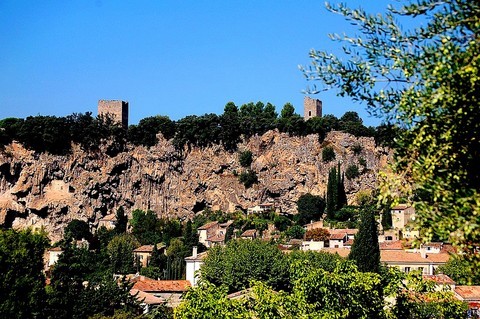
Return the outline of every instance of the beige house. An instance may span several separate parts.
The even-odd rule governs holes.
[[[143,276],[137,276],[130,280],[134,283],[132,289],[140,291],[147,294],[152,295],[157,298],[160,298],[153,301],[157,302],[161,300],[165,300],[167,307],[173,308],[179,305],[181,301],[182,294],[186,292],[191,286],[190,282],[187,280],[156,280]]]
[[[133,251],[134,256],[134,260],[139,262],[142,267],[147,267],[148,265],[154,249],[154,245],[144,245],[139,247]],[[166,246],[162,243],[157,243],[157,248],[161,253],[165,253],[165,250]]]
[[[399,204],[391,209],[392,219],[392,223],[393,229],[399,231],[401,238],[410,239],[419,237],[419,231],[414,229],[415,217],[416,219],[415,213],[415,209],[411,206],[406,205],[408,204]]]
[[[230,220],[225,223],[219,223],[218,221],[210,222],[202,226],[197,229],[197,233],[199,237],[199,242],[206,246],[207,248],[211,247],[215,245],[223,245],[225,242],[225,236],[229,227],[233,222],[233,220]]]
[[[102,227],[102,226],[109,230],[114,229],[116,225],[117,220],[115,214],[108,214],[100,219],[98,224],[98,228]]]
[[[324,224],[323,220],[319,220],[321,221],[313,221],[310,223],[303,226],[305,230],[306,231],[307,231],[320,228],[324,228]]]
[[[401,250],[380,250],[381,258],[381,262],[391,267],[398,267],[402,271],[406,273],[411,271],[418,270],[422,272],[422,274],[429,275],[433,275],[438,267],[447,263],[451,255],[447,253],[434,253],[428,254],[424,252],[412,252]]]
[[[303,241],[302,243],[301,250],[306,251],[310,250],[313,251],[319,251],[325,248],[324,245],[324,241],[317,241],[312,240],[308,241]]]
[[[48,249],[48,268],[49,268],[55,264],[58,260],[60,255],[63,253],[63,249],[60,247],[54,247],[50,249]]]

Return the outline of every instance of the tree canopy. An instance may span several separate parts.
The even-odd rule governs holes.
[[[361,9],[350,9],[343,5],[327,6],[331,11],[341,14],[359,29],[359,37],[332,35],[332,39],[345,43],[343,56],[336,56],[322,51],[312,50],[310,54],[313,65],[303,70],[309,79],[322,82],[320,88],[313,87],[312,91],[317,92],[324,89],[336,88],[339,95],[346,96],[365,103],[372,114],[382,117],[385,121],[402,128],[396,144],[396,160],[392,168],[393,174],[387,174],[384,179],[382,197],[405,198],[415,204],[419,225],[425,232],[425,240],[430,240],[434,235],[441,239],[451,241],[478,261],[479,255],[472,253],[480,241],[480,205],[478,200],[480,188],[480,169],[476,162],[480,154],[480,124],[478,120],[480,111],[480,2],[467,0],[421,0],[407,3],[400,8],[389,7],[385,14],[369,14]],[[426,20],[424,25],[406,30],[401,26],[399,21],[416,18],[420,16]]]

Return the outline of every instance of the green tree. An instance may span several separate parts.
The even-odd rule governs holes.
[[[360,177],[360,172],[358,166],[354,164],[352,164],[348,166],[345,172],[345,175],[349,180],[357,178],[359,175]]]
[[[229,102],[225,105],[224,112],[220,117],[220,123],[221,127],[220,138],[225,149],[230,151],[236,150],[238,142],[240,142],[241,130],[240,120],[238,108],[233,102]]]
[[[79,220],[75,219],[71,221],[70,221],[66,227],[64,233],[65,231],[65,238],[72,238],[78,240],[85,239],[90,240],[92,236],[91,232],[90,231],[88,223],[82,220]]]
[[[338,168],[332,167],[329,172],[328,182],[327,183],[326,206],[327,219],[335,219],[335,213],[348,203],[347,201],[344,184],[344,180],[341,175],[340,168],[340,164],[338,164]]]
[[[175,123],[171,121],[169,117],[165,116],[158,116],[148,117],[140,120],[138,125],[131,125],[128,129],[128,138],[130,142],[136,145],[153,146],[157,144],[158,140],[156,136],[158,133],[162,133],[163,137],[168,140],[172,138],[175,134]]]
[[[451,278],[459,285],[480,285],[480,275],[478,271],[472,270],[469,263],[468,259],[466,259],[461,254],[456,256],[452,256],[446,264],[438,267],[438,272],[448,275]]]
[[[248,169],[240,174],[239,177],[239,181],[246,187],[244,188],[249,188],[255,184],[258,183],[258,178],[256,172],[250,169]]]
[[[134,262],[133,250],[140,246],[140,244],[134,236],[130,234],[121,234],[113,237],[113,239],[108,243],[107,250],[110,260],[112,267],[113,272],[123,274],[133,273],[135,271]]]
[[[304,228],[302,226],[298,225],[292,225],[285,231],[285,235],[289,238],[294,239],[303,239],[305,232]]]
[[[45,278],[43,272],[43,254],[48,244],[48,240],[45,234],[39,233],[33,233],[29,230],[20,231],[0,229],[0,317],[5,318],[41,318],[46,305],[45,282]]]
[[[223,285],[227,286],[229,292],[238,291],[249,287],[252,279],[264,281],[270,285],[275,289],[285,289],[288,285],[288,270],[286,257],[275,245],[258,240],[233,240],[228,242],[225,247],[216,246],[210,249],[208,254],[201,269],[201,277],[218,286]]]
[[[380,262],[380,253],[378,239],[378,234],[377,225],[373,211],[369,209],[364,209],[361,213],[359,230],[355,237],[351,250],[348,257],[349,259],[354,261],[361,272],[379,272]]]
[[[298,224],[303,225],[308,223],[312,221],[316,221],[322,218],[323,213],[325,209],[325,203],[324,199],[320,196],[307,193],[308,194],[301,195],[297,201],[297,214],[294,219]]]
[[[126,232],[127,228],[128,220],[127,214],[126,216],[123,206],[121,206],[117,209],[116,214],[116,218],[115,231],[117,234],[121,234]]]
[[[334,149],[330,146],[326,146],[328,147],[323,148],[322,153],[322,161],[326,163],[333,161],[336,157]]]
[[[406,129],[400,133],[396,146],[395,162],[392,168],[395,174],[385,176],[382,188],[382,198],[395,197],[405,197],[415,203],[417,221],[427,240],[435,236],[452,242],[461,248],[476,265],[480,265],[480,256],[474,253],[474,244],[480,243],[479,213],[480,171],[476,162],[480,154],[480,124],[478,120],[480,109],[480,62],[480,5],[478,1],[458,0],[423,0],[416,2],[409,2],[399,9],[391,8],[384,14],[368,14],[362,10],[353,10],[341,5],[329,9],[343,15],[360,30],[358,37],[338,36],[333,37],[345,43],[346,60],[319,50],[310,52],[314,65],[305,71],[309,79],[318,80],[327,86],[337,88],[340,95],[347,95],[358,101],[364,101],[373,114],[383,117],[387,123]],[[424,25],[405,31],[399,24],[404,18],[423,16]]]
[[[147,212],[137,209],[132,212],[132,220],[129,222],[132,226],[132,234],[137,238],[140,243],[144,245],[148,244],[152,245],[158,243],[162,241],[162,235],[160,231],[160,222],[157,216],[154,212],[149,210]]]
[[[239,162],[242,167],[249,168],[253,160],[253,155],[251,151],[250,150],[246,150],[239,153]]]

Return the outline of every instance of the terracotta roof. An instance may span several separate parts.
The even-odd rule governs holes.
[[[47,251],[53,252],[58,251],[56,252],[60,252],[64,250],[60,247],[58,246],[56,247],[51,248]]]
[[[422,244],[421,247],[429,247],[441,249],[443,246],[443,242],[429,242],[431,243]]]
[[[350,229],[346,228],[348,229],[327,229],[330,233],[331,234],[345,233],[349,235],[354,235],[358,233],[358,229]]]
[[[420,253],[416,253],[399,250],[380,250],[381,257],[381,261],[388,263],[410,263],[417,264],[422,263],[420,264],[429,263],[445,263],[449,260],[450,256],[449,254],[440,253],[434,254],[431,253],[426,255],[426,258],[423,258]]]
[[[207,241],[214,242],[224,242],[225,240],[225,235],[223,234],[217,234],[212,236],[208,238],[207,237]]]
[[[347,233],[333,233],[332,235],[331,233],[329,239],[332,240],[340,240],[344,239],[347,235]]]
[[[436,275],[424,275],[422,276],[424,280],[428,280],[433,281],[438,284],[449,285],[454,285],[455,283],[450,277],[444,274],[440,274]]]
[[[355,240],[352,239],[347,240],[343,245],[346,246],[352,246],[353,245],[353,241]]]
[[[132,288],[145,292],[186,292],[191,285],[188,280],[155,280],[144,276],[140,276],[133,279],[134,284]]]
[[[220,227],[225,228],[231,225],[232,223],[233,225],[233,220],[228,220],[227,222],[219,224]]]
[[[106,215],[99,220],[101,221],[116,221],[117,219],[115,214],[109,214],[107,215]]]
[[[241,237],[254,237],[256,234],[256,229],[250,229],[248,230],[247,230],[241,234]]]
[[[321,252],[325,252],[333,254],[337,254],[342,257],[344,257],[344,258],[348,256],[350,252],[350,249],[342,248],[325,248],[321,250]]]
[[[218,224],[218,221],[212,221],[214,222],[210,222],[198,228],[198,230],[206,230]]]
[[[132,251],[134,252],[153,252],[154,245],[144,245],[139,247],[136,249]],[[162,243],[158,243],[157,245],[157,249],[160,249],[165,247],[166,246]]]
[[[206,252],[198,253],[196,257],[190,256],[185,258],[185,260],[191,260],[196,261],[194,260],[200,261],[206,258],[208,254],[208,251],[204,251]]]
[[[130,295],[135,296],[136,294],[136,299],[140,302],[142,302],[149,305],[156,305],[165,303],[165,299],[156,296],[150,293],[144,292],[137,289],[132,288],[130,291]]]
[[[380,250],[403,250],[403,245],[402,241],[398,240],[396,241],[387,241],[380,243],[379,242],[379,246]]]
[[[480,286],[456,286],[454,291],[457,294],[464,300],[469,301],[476,301],[480,300]]]

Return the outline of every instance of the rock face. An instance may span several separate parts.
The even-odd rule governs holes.
[[[114,212],[122,205],[128,213],[137,208],[154,210],[159,216],[189,217],[207,207],[229,211],[247,208],[265,202],[275,202],[276,206],[285,212],[295,213],[297,198],[306,193],[321,195],[325,193],[329,169],[341,161],[343,170],[351,164],[357,164],[364,174],[352,180],[344,179],[349,202],[353,202],[358,191],[375,188],[379,170],[386,165],[389,155],[389,150],[376,147],[373,138],[358,138],[342,132],[330,132],[322,143],[318,142],[317,136],[293,137],[272,130],[261,136],[255,136],[239,145],[239,151],[251,150],[254,159],[251,167],[257,174],[259,183],[247,189],[239,181],[237,175],[245,169],[239,165],[238,152],[227,152],[220,146],[186,149],[182,155],[175,151],[171,143],[159,136],[159,143],[151,148],[129,146],[129,150],[112,157],[103,152],[84,152],[74,144],[72,154],[65,156],[56,156],[44,153],[36,154],[15,143],[0,151],[0,223],[10,227],[44,227],[53,240],[62,236],[64,226],[74,218],[89,221],[94,227],[102,216]],[[332,145],[336,154],[336,159],[328,163],[322,162],[322,148]],[[360,154],[354,155],[353,147],[358,143],[363,147]],[[359,164],[362,158],[366,163],[365,167]]]

